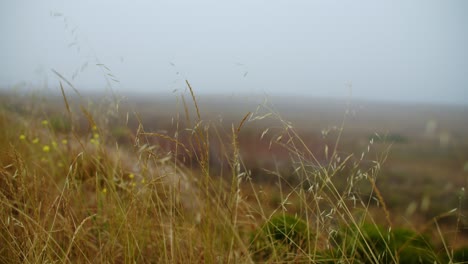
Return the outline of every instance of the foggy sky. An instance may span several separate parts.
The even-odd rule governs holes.
[[[122,1],[34,1],[19,0],[0,2],[0,88],[11,89],[22,82],[38,87],[47,86],[53,90],[58,88],[58,78],[50,69],[55,69],[81,90],[105,90],[106,78],[117,92],[128,93],[137,91],[164,92],[185,89],[184,80],[188,79],[198,93],[221,93],[228,94],[251,93],[284,94],[325,97],[346,97],[352,91],[352,97],[375,100],[456,103],[468,104],[468,1],[349,1],[239,0],[233,1],[211,0]]]

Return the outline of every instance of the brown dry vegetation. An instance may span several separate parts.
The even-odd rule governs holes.
[[[364,239],[368,224],[393,229],[406,228],[424,236],[433,244],[425,255],[438,262],[454,260],[453,250],[466,246],[468,201],[464,193],[468,178],[468,112],[465,106],[446,106],[373,104],[364,102],[327,101],[284,98],[272,98],[265,103],[256,98],[195,96],[190,89],[187,94],[155,95],[121,100],[115,96],[94,95],[92,100],[76,95],[60,96],[41,93],[3,94],[0,100],[0,209],[0,263],[78,262],[147,263],[174,262],[282,262],[359,263],[400,262],[405,248],[386,241],[383,251],[369,241],[342,237],[349,232]],[[295,216],[307,230],[298,242],[293,234],[282,234],[292,245],[270,239],[258,242],[270,221],[279,215]]]

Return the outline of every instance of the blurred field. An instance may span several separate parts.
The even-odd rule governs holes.
[[[123,263],[139,260],[147,263],[188,261],[193,262],[244,262],[257,261],[322,262],[357,261],[358,257],[367,258],[368,263],[380,262],[377,257],[354,248],[350,257],[338,246],[330,246],[331,236],[341,226],[361,228],[361,221],[393,228],[405,228],[428,236],[433,241],[436,253],[452,259],[453,250],[468,245],[468,199],[465,193],[468,182],[468,108],[464,106],[383,103],[348,100],[236,95],[195,95],[188,93],[167,95],[155,94],[119,96],[100,94],[64,97],[60,95],[37,93],[1,94],[2,164],[2,240],[9,245],[1,253],[3,262],[12,257],[22,261],[37,262],[58,258],[63,262],[73,262],[71,256],[83,262],[108,261]],[[294,253],[294,257],[258,250],[262,254],[250,253],[254,243],[249,239],[263,223],[279,213],[305,218],[304,225],[318,233],[313,240],[307,234],[307,247],[297,241],[294,251],[272,243],[274,252],[284,250]],[[18,180],[20,175],[29,175],[32,186]],[[43,227],[34,240],[31,231],[39,226]],[[336,250],[324,257],[320,251],[330,248]],[[56,227],[65,232],[61,235],[52,234]],[[396,255],[390,263],[399,260],[397,251],[388,251]],[[155,228],[153,232],[144,233],[146,228]],[[152,250],[156,257],[149,262]],[[105,207],[106,201],[115,205]],[[78,236],[82,228],[85,235]]]
[[[462,189],[467,187],[468,179],[468,108],[463,105],[442,105],[378,102],[329,99],[282,97],[264,98],[260,96],[224,96],[202,95],[198,98],[203,116],[228,131],[232,123],[238,123],[246,113],[259,111],[258,106],[265,103],[293,126],[308,147],[322,164],[327,164],[328,159],[325,154],[326,145],[330,149],[334,147],[341,128],[343,129],[337,149],[342,157],[352,154],[358,158],[370,147],[370,151],[360,165],[370,164],[384,153],[388,155],[378,177],[377,184],[381,190],[388,205],[394,212],[394,216],[400,224],[418,225],[411,220],[428,221],[434,217],[454,208],[462,208],[464,216],[468,211],[468,201],[466,196],[462,196]],[[241,155],[247,169],[259,171],[265,168],[273,170],[278,169],[287,171],[292,169],[290,155],[286,149],[270,144],[271,139],[280,135],[281,129],[275,119],[267,118],[246,123],[239,137]],[[155,96],[150,100],[139,97],[129,97],[128,101],[141,116],[146,128],[153,131],[172,131],[171,121],[177,111],[176,96]],[[260,181],[266,180],[259,175],[252,175]],[[268,132],[261,141],[260,136],[268,128]],[[213,152],[219,147],[212,146]],[[264,108],[262,114],[269,113]]]

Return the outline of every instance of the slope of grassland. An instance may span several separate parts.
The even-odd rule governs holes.
[[[192,92],[190,100],[182,104],[182,114],[174,113],[173,131],[147,130],[137,112],[129,119],[136,120],[136,129],[127,129],[129,114],[119,112],[119,100],[105,97],[92,101],[81,98],[74,100],[45,97],[41,95],[2,95],[0,112],[0,263],[40,263],[47,262],[78,263],[179,263],[220,262],[249,263],[254,262],[357,263],[439,263],[464,260],[463,250],[455,252],[452,244],[447,243],[435,220],[425,230],[439,230],[439,241],[431,241],[431,235],[394,227],[385,202],[376,184],[386,153],[370,164],[361,165],[362,157],[342,155],[330,146],[327,163],[317,158],[300,137],[293,126],[269,108],[240,117],[227,129],[202,118],[199,107]],[[264,168],[261,172],[272,176],[276,185],[258,185],[252,178],[254,173],[245,164],[240,134],[247,123],[273,116],[276,120],[275,137],[269,137],[270,144],[286,149],[294,167],[294,173],[286,176],[281,169]],[[212,161],[220,155],[225,163],[222,167]],[[215,152],[210,144],[219,146]]]

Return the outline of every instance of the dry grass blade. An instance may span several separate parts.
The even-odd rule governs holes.
[[[75,240],[78,233],[82,228],[85,223],[86,222],[96,216],[98,214],[93,214],[82,220],[82,221],[79,226],[78,226],[73,234],[72,238],[69,245],[65,255],[65,258],[69,259],[68,258],[68,257],[73,246]]]
[[[237,128],[237,133],[240,133],[240,131],[242,127],[248,118],[251,114],[251,112],[248,112],[241,121],[238,127]]]
[[[185,100],[185,98],[182,94],[181,97],[184,109],[184,113],[186,118],[186,121],[189,126],[191,126],[191,121],[189,111],[187,104]]]
[[[193,90],[189,82],[188,81],[187,79],[186,81],[185,81],[190,91],[192,98],[193,101],[195,106],[198,119],[199,120],[201,120],[201,117],[197,101],[195,97],[194,91]]]
[[[59,82],[61,90],[62,95],[64,100],[67,111],[69,114],[70,116],[71,114],[70,107],[66,96],[65,93],[63,86],[61,82]]]
[[[81,109],[83,113],[83,115],[84,113],[91,127],[96,126],[96,122],[95,122],[93,117],[91,113],[82,106],[80,106]]]
[[[75,92],[75,93],[81,97],[81,94],[79,92],[70,81],[68,81],[65,77],[55,70],[53,69],[50,70],[55,74],[61,79],[67,83]]]
[[[369,177],[369,182],[370,182],[374,192],[376,193],[378,199],[380,204],[381,204],[384,211],[386,220],[390,227],[394,226],[393,225],[390,216],[390,214],[384,199],[382,195],[373,178]]]
[[[142,135],[151,136],[155,136],[163,139],[168,140],[182,147],[187,154],[190,154],[190,152],[186,146],[182,143],[176,139],[167,135],[161,134],[162,133],[148,132],[143,132],[139,134]]]

